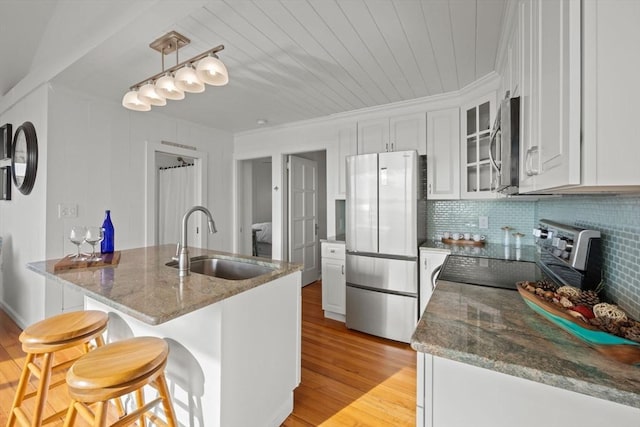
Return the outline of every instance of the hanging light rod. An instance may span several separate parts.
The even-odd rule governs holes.
[[[153,49],[161,53],[162,63],[162,71],[131,86],[123,98],[122,105],[126,108],[137,111],[149,111],[152,106],[165,106],[167,99],[174,100],[184,99],[186,92],[200,93],[204,91],[204,83],[216,86],[221,86],[228,83],[228,73],[225,66],[216,54],[224,49],[224,45],[219,45],[185,61],[179,62],[178,55],[179,49],[190,43],[188,38],[175,31],[171,31],[148,45]],[[165,70],[164,63],[164,56],[175,51],[177,64]]]

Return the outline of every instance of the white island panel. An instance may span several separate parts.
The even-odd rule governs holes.
[[[171,347],[166,372],[175,409],[181,426],[231,427],[236,426],[279,426],[293,410],[293,391],[300,382],[301,289],[300,272],[296,272],[158,325],[150,325],[121,312],[89,297],[85,297],[85,307],[110,313],[108,340],[117,340],[132,336],[158,336],[166,339]]]

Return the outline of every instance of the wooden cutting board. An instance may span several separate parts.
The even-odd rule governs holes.
[[[67,270],[78,269],[93,267],[113,266],[118,264],[120,259],[120,251],[116,251],[108,254],[100,254],[102,260],[98,261],[76,260],[74,255],[67,256],[54,264],[54,272],[58,272]]]

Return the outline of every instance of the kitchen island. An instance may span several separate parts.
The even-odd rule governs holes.
[[[250,279],[228,280],[194,273],[181,279],[177,269],[165,265],[175,253],[175,245],[123,250],[118,265],[53,272],[57,260],[29,263],[28,268],[48,278],[79,290],[85,294],[85,308],[102,310],[109,313],[110,319],[107,340],[112,341],[135,336],[151,335],[165,338],[170,346],[167,376],[176,411],[182,426],[278,426],[293,409],[293,391],[300,381],[301,282],[299,265],[208,250],[190,248],[191,256],[212,256],[223,259],[236,260],[269,267],[272,271]]]
[[[549,322],[527,307],[516,291],[439,281],[412,337],[411,345],[418,353],[418,368],[417,425],[433,427],[473,425],[477,427],[492,426],[595,426],[609,425],[637,427],[640,419],[640,367],[623,364],[607,358]]]

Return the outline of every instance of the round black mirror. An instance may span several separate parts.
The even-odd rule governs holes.
[[[24,195],[28,195],[31,191],[34,185],[37,171],[38,155],[37,138],[34,125],[30,122],[24,122],[16,131],[13,139],[12,156],[11,167],[12,165],[12,177],[17,189]]]

